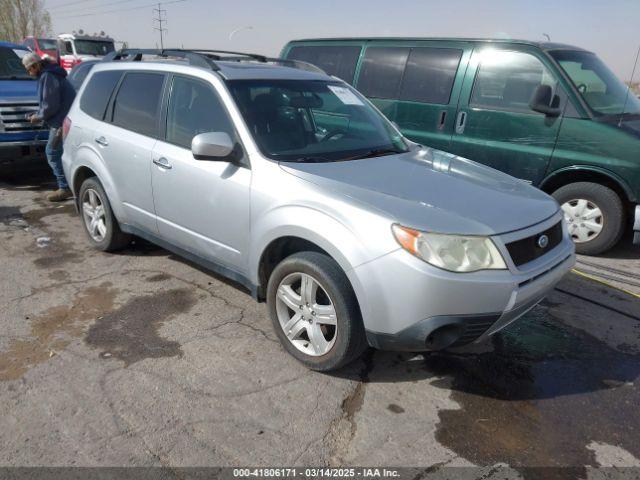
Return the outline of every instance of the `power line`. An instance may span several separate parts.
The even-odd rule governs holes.
[[[56,10],[52,10],[54,15],[59,14],[65,15],[63,14],[71,13],[74,9],[81,8],[87,8],[91,9],[102,8],[113,5],[124,3],[132,3],[141,0],[120,0],[111,2],[104,4],[94,5],[90,5],[85,7],[71,6],[80,3],[84,3],[78,1],[69,3],[65,6],[53,7],[47,9],[50,13],[52,9],[62,8],[62,10],[69,10],[60,12]],[[94,0],[82,0],[86,2],[96,1]]]
[[[73,15],[69,16],[59,17],[56,19],[65,19],[101,15],[137,10],[152,7],[157,6],[157,2],[152,4],[148,4],[137,7],[121,9],[116,9],[107,11],[92,13]],[[172,0],[163,4],[166,5],[184,2],[188,0]]]
[[[162,4],[158,2],[158,8],[152,11],[157,12],[158,17],[153,19],[155,23],[158,22],[159,26],[157,27],[153,26],[154,30],[159,31],[160,37],[160,43],[161,49],[164,49],[163,38],[163,33],[168,30],[163,27],[163,22],[166,23],[166,10],[161,8]],[[164,19],[163,17],[164,14]]]

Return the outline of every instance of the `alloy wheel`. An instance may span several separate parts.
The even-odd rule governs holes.
[[[300,351],[311,356],[321,356],[327,354],[335,344],[337,333],[337,314],[333,303],[326,290],[318,281],[308,274],[297,272],[288,275],[280,282],[276,294],[276,310],[280,325],[287,339]]]
[[[105,239],[107,232],[106,219],[106,215],[103,203],[98,192],[92,189],[87,189],[84,194],[82,200],[82,211],[86,229],[93,240],[99,243]]]

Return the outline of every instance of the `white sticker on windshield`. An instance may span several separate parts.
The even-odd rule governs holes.
[[[330,85],[328,87],[344,104],[349,105],[358,105],[362,106],[365,104],[351,91],[345,87]]]

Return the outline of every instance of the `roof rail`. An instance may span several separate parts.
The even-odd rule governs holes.
[[[262,63],[272,63],[308,71],[319,73],[326,74],[323,70],[309,63],[297,60],[273,58],[258,54],[222,50],[202,49],[123,49],[109,53],[103,58],[102,62],[119,61],[141,61],[144,55],[170,58],[169,57],[183,58],[193,65],[217,71],[221,69],[216,63],[216,61],[235,61],[239,62],[250,61],[256,61]]]

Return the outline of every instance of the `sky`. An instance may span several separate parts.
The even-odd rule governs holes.
[[[629,81],[640,42],[640,0],[384,0],[180,0],[165,0],[162,9],[166,10],[167,28],[164,45],[170,47],[228,49],[276,56],[289,40],[304,38],[368,36],[454,37],[513,38],[542,41],[549,35],[552,41],[579,46],[597,53],[621,79]],[[51,15],[55,34],[81,29],[88,33],[104,31],[116,40],[128,42],[130,47],[152,48],[159,44],[159,34],[154,28],[153,0],[43,0]],[[634,79],[640,78],[639,66]]]

